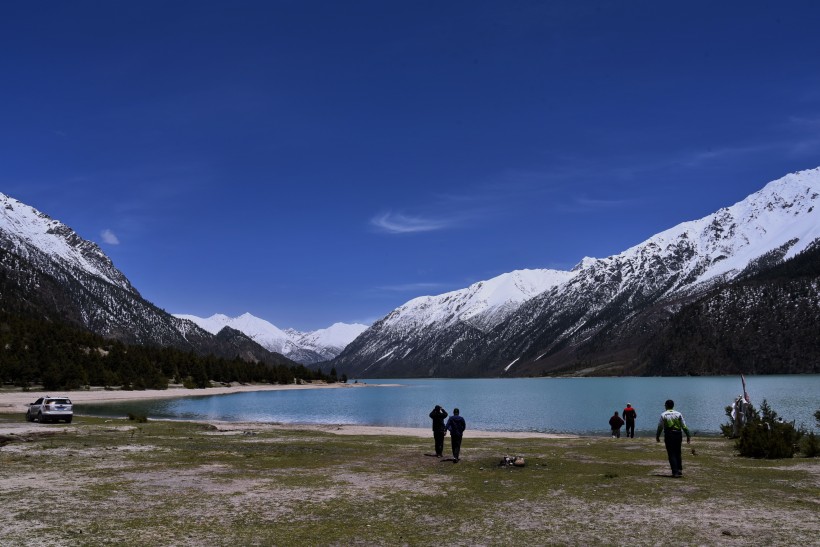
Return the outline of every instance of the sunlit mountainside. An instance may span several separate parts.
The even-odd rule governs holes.
[[[674,226],[619,254],[604,258],[584,258],[573,270],[518,270],[441,295],[414,298],[369,326],[338,323],[314,332],[287,331],[248,313],[235,318],[217,314],[207,318],[170,314],[144,299],[97,245],[84,239],[66,225],[10,197],[0,194],[0,293],[3,312],[56,320],[120,342],[181,349],[250,361],[325,363],[350,376],[438,376],[451,377],[560,374],[686,374],[820,372],[820,266],[820,168],[786,175],[739,202],[706,217]]]
[[[357,376],[484,376],[549,374],[667,374],[673,366],[677,373],[726,373],[741,370],[764,372],[819,370],[816,332],[820,332],[817,272],[787,282],[788,270],[772,270],[797,258],[802,262],[816,263],[820,238],[820,168],[791,174],[774,181],[742,201],[699,220],[679,224],[619,254],[602,259],[586,258],[569,272],[540,272],[546,282],[537,290],[517,292],[515,298],[487,299],[481,294],[485,286],[514,285],[509,281],[523,273],[516,272],[448,294],[417,298],[391,312],[354,341],[333,363]],[[708,301],[715,318],[732,311],[730,320],[717,323],[710,317],[703,317],[705,325],[714,325],[710,335],[711,347],[702,347],[702,335],[685,340],[672,328],[682,314]],[[790,322],[759,324],[754,346],[768,343],[769,351],[762,353],[736,347],[746,327],[777,310],[810,329],[784,332]],[[742,291],[743,283],[753,283],[771,308],[739,307],[715,296],[727,291]],[[692,348],[676,358],[688,361],[671,363],[660,342],[676,337],[675,348]],[[755,275],[768,271],[783,271],[784,276],[755,283]],[[788,283],[799,284],[799,297],[790,291],[776,298]],[[733,359],[726,359],[726,343],[733,347]]]

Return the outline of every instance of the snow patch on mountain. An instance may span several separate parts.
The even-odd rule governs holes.
[[[114,285],[132,292],[136,292],[122,273],[114,267],[112,262],[97,245],[82,238],[69,227],[34,208],[4,194],[0,193],[0,232],[7,241],[3,247],[25,258],[31,258],[31,249],[35,249],[59,263],[85,271]]]
[[[662,232],[619,254],[605,259],[586,259],[575,269],[610,268],[626,264],[637,265],[654,263],[669,264],[684,258],[678,282],[669,293],[708,282],[718,278],[733,278],[766,254],[782,249],[784,260],[791,258],[805,249],[820,236],[820,168],[787,175],[769,183],[762,189],[739,202],[701,219],[682,223]],[[632,273],[645,273],[642,268],[620,268],[624,278],[623,283],[627,284]]]
[[[367,329],[367,325],[338,323],[327,328],[305,333],[291,329],[283,330],[263,319],[256,317],[248,312],[233,319],[223,314],[215,314],[206,318],[185,314],[173,314],[177,318],[190,320],[206,331],[216,334],[224,328],[229,327],[238,330],[270,351],[282,354],[300,363],[309,364],[331,359],[340,353],[350,342]]]
[[[503,274],[489,280],[478,282],[464,289],[454,291],[435,296],[424,296],[413,299],[390,313],[383,321],[383,328],[395,328],[399,326],[416,329],[425,328],[434,325],[438,328],[449,326],[458,322],[466,322],[480,329],[489,329],[501,322],[514,312],[524,303],[535,296],[551,288],[569,281],[577,273],[547,269],[534,269],[530,270],[519,270]]]
[[[339,353],[357,337],[369,327],[367,325],[359,324],[349,324],[337,322],[327,328],[305,333],[301,333],[297,331],[289,330],[293,335],[301,346],[320,352],[329,349],[334,350]]]

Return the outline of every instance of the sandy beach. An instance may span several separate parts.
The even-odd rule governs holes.
[[[25,434],[50,428],[64,429],[72,426],[51,425],[25,422],[22,418],[27,409],[27,405],[40,397],[48,395],[66,395],[76,404],[118,402],[141,400],[208,396],[247,392],[317,389],[355,389],[392,387],[388,384],[371,385],[364,383],[348,384],[338,383],[334,384],[315,383],[305,384],[271,385],[267,384],[222,386],[203,389],[189,389],[181,387],[172,387],[166,390],[119,391],[96,389],[61,393],[40,391],[0,391],[0,414],[21,414],[21,424],[1,424],[0,434]],[[258,422],[247,423],[207,421],[222,431],[258,431],[278,429],[287,430],[295,429],[334,433],[340,435],[361,435],[376,436],[391,435],[426,438],[432,434],[429,428],[420,428],[327,424],[282,424]],[[470,430],[469,436],[473,438],[571,438],[575,436],[530,432],[490,431]],[[79,417],[82,413],[80,409],[74,409]]]
[[[39,397],[50,395],[64,395],[70,398],[73,403],[96,403],[117,402],[152,399],[159,399],[221,395],[245,392],[295,390],[314,389],[342,389],[363,387],[368,384],[342,384],[311,383],[305,384],[272,385],[268,384],[223,386],[200,389],[189,389],[182,387],[171,387],[165,390],[133,390],[129,391],[107,390],[100,388],[94,388],[87,390],[65,392],[27,391],[0,391],[0,413],[8,413],[25,412],[27,404],[32,402]]]

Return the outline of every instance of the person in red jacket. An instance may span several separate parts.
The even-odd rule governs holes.
[[[623,411],[622,415],[625,422],[626,428],[626,436],[629,438],[634,438],[635,420],[637,418],[637,414],[635,410],[630,403],[627,403]]]
[[[612,432],[612,437],[616,438],[620,438],[620,429],[624,424],[624,420],[619,417],[618,411],[615,411],[613,416],[610,418],[609,422]]]

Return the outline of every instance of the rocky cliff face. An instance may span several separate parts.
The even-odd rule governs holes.
[[[573,271],[553,274],[555,282],[542,291],[514,303],[496,321],[486,314],[477,316],[461,315],[448,306],[456,294],[462,297],[469,290],[411,301],[376,323],[332,362],[351,376],[487,376],[556,373],[641,373],[651,370],[639,351],[686,305],[703,298],[715,290],[781,264],[808,249],[820,238],[820,169],[785,176],[742,201],[705,218],[675,226],[617,255],[602,259],[584,259]],[[814,326],[819,323],[817,314],[813,316]]]

